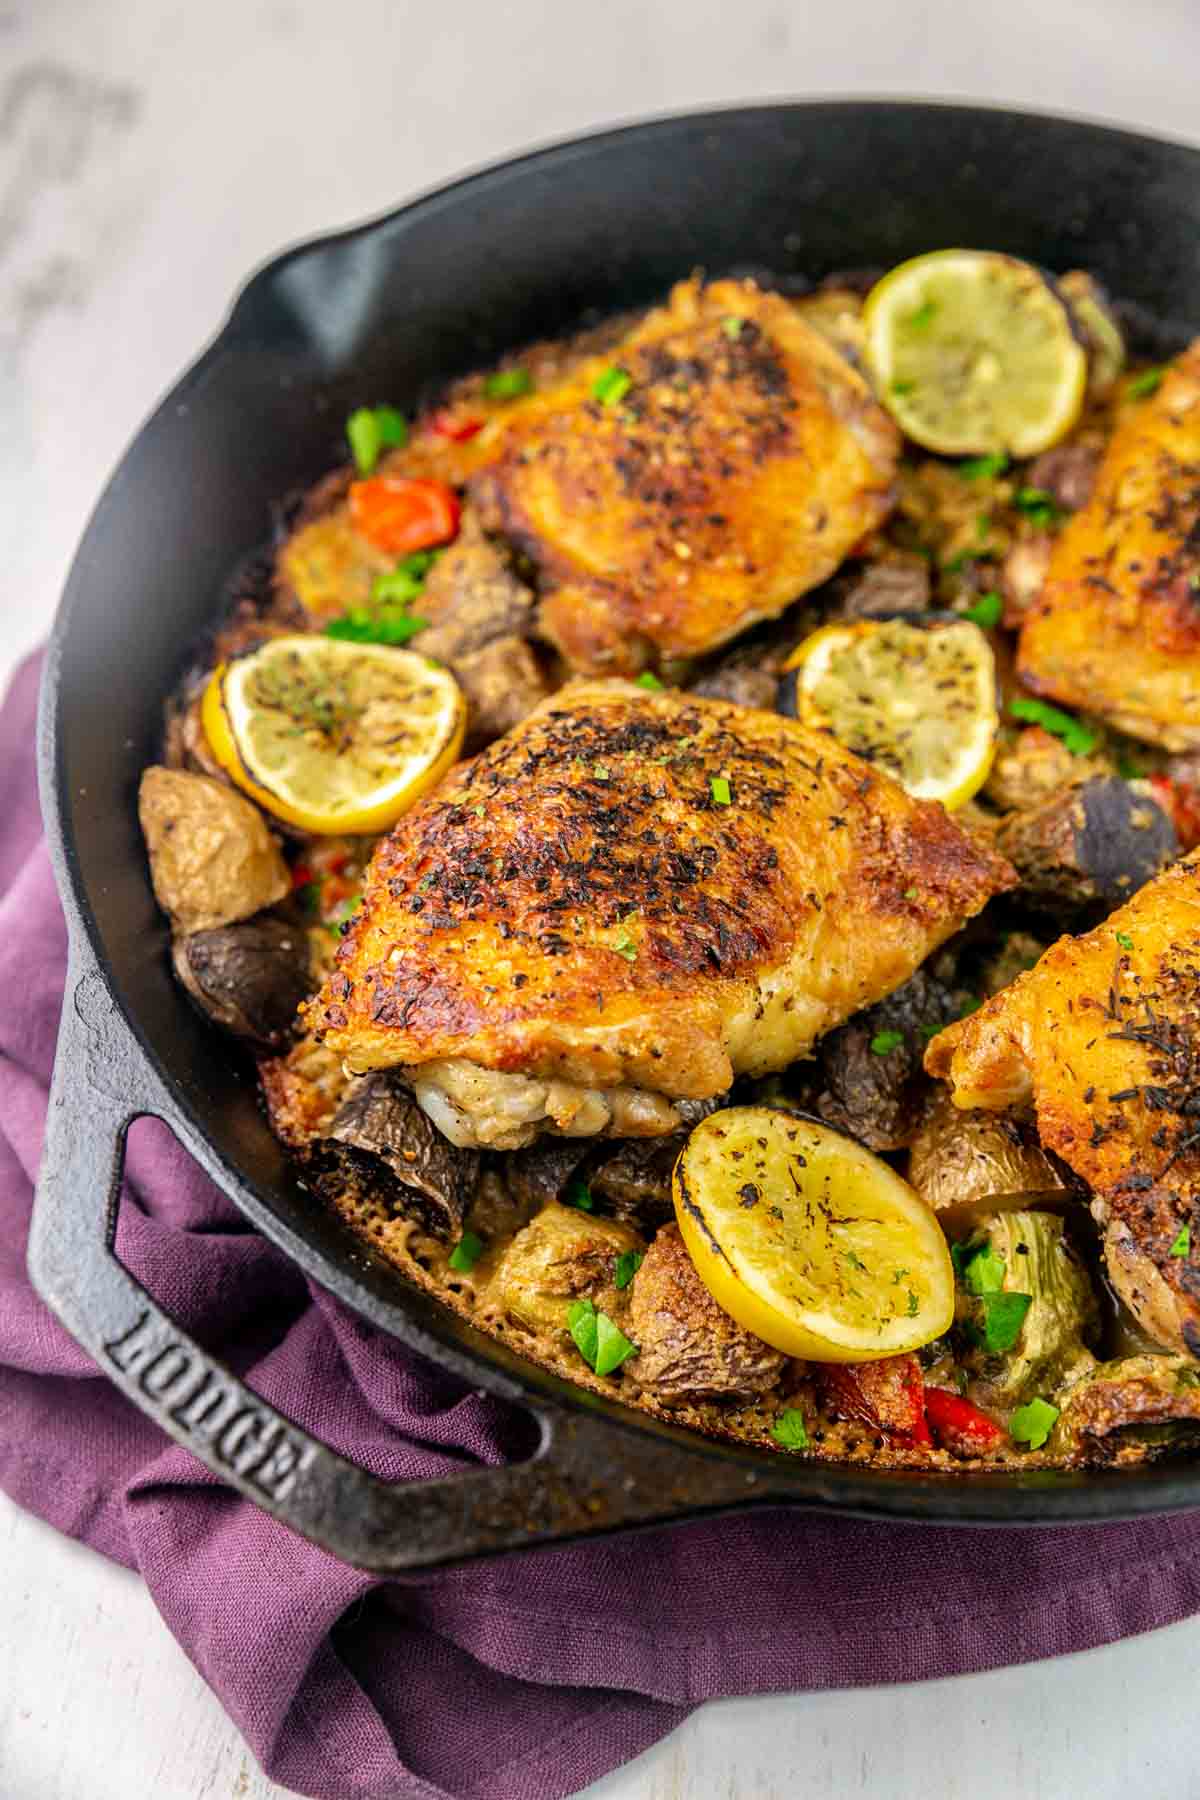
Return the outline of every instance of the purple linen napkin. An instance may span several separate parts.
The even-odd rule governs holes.
[[[64,978],[65,932],[41,835],[31,758],[38,661],[21,667],[0,716],[0,1437],[0,1483],[18,1503],[145,1577],[163,1617],[274,1779],[317,1800],[552,1800],[572,1793],[670,1730],[696,1702],[719,1696],[929,1678],[1078,1650],[1171,1622],[1200,1608],[1200,1515],[1076,1530],[958,1531],[831,1521],[781,1509],[393,1580],[362,1574],[306,1543],[229,1490],[120,1397],[31,1292],[25,1270],[25,1245]],[[427,1477],[473,1461],[500,1461],[523,1440],[522,1417],[403,1350],[306,1282],[279,1252],[253,1234],[160,1125],[134,1127],[117,1244],[123,1259],[185,1327],[307,1428],[388,1479]]]

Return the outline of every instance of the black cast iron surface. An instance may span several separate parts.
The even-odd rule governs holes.
[[[1079,122],[958,106],[832,102],[750,108],[657,121],[563,145],[474,175],[377,222],[288,252],[249,281],[220,335],[146,423],[101,497],[70,574],[45,670],[39,752],[46,825],[70,928],[71,963],[29,1259],[37,1289],[125,1392],[226,1480],[292,1526],[356,1564],[395,1570],[750,1504],[793,1504],[918,1521],[1015,1524],[1108,1519],[1200,1506],[1200,1467],[948,1478],[805,1462],[707,1442],[577,1389],[513,1356],[377,1260],[302,1189],[258,1109],[247,1069],[193,1010],[169,973],[166,927],[153,901],[136,816],[137,777],[157,749],[162,701],[214,611],[229,569],[266,534],[272,503],[339,461],[342,420],[355,405],[384,398],[410,408],[429,384],[607,311],[650,302],[692,268],[818,277],[836,268],[887,265],[926,249],[955,244],[1007,250],[1057,270],[1083,265],[1184,336],[1200,295],[1200,152]],[[113,1257],[115,1206],[128,1122],[145,1113],[162,1117],[246,1216],[326,1288],[414,1349],[536,1414],[541,1444],[531,1462],[398,1487],[375,1481],[274,1412],[189,1341]]]

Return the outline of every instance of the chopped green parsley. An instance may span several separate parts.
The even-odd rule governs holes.
[[[1005,1259],[988,1243],[974,1250],[963,1265],[962,1270],[965,1285],[972,1294],[979,1296],[1000,1291],[1004,1285]]]
[[[1170,1247],[1169,1253],[1172,1257],[1183,1258],[1188,1256],[1190,1249],[1190,1224],[1184,1223]]]
[[[567,1321],[571,1336],[581,1355],[599,1377],[611,1374],[636,1352],[636,1347],[620,1330],[607,1314],[597,1311],[591,1299],[581,1299],[568,1308]]]
[[[971,481],[994,478],[1004,473],[1010,461],[1006,452],[1001,451],[964,460],[957,465],[957,472],[961,478]]]
[[[644,1259],[644,1253],[636,1250],[626,1250],[617,1257],[614,1270],[614,1286],[620,1290],[626,1288],[633,1280]]]
[[[904,1035],[902,1031],[895,1029],[885,1029],[875,1034],[870,1041],[869,1049],[872,1053],[878,1055],[888,1055],[904,1043]]]
[[[797,1408],[788,1408],[779,1414],[771,1429],[772,1438],[783,1448],[791,1450],[807,1449],[809,1441],[803,1412]]]
[[[398,410],[388,405],[375,408],[359,408],[349,416],[346,426],[346,435],[358,473],[364,477],[369,476],[375,467],[383,448],[402,447],[407,440],[408,432],[407,422]]]
[[[1009,1427],[1010,1433],[1015,1440],[1026,1444],[1033,1450],[1041,1448],[1046,1442],[1053,1426],[1059,1416],[1060,1409],[1039,1397],[1035,1397],[1012,1414]]]
[[[1151,396],[1157,391],[1167,371],[1165,367],[1154,367],[1143,371],[1129,380],[1125,391],[1128,399],[1139,399]]]
[[[448,1266],[455,1271],[464,1272],[470,1271],[485,1249],[484,1241],[473,1232],[465,1231],[448,1259]]]
[[[526,368],[515,367],[496,371],[488,376],[484,383],[484,395],[490,399],[513,399],[529,393],[534,385],[530,372]]]
[[[980,1301],[983,1322],[982,1341],[988,1352],[1005,1353],[1015,1345],[1020,1335],[1026,1315],[1032,1303],[1030,1294],[1008,1291],[984,1293]]]
[[[636,685],[650,692],[664,691],[664,683],[652,671],[643,671],[636,679]]]
[[[731,790],[729,780],[724,777],[713,777],[710,782],[710,787],[713,803],[718,806],[731,806]]]
[[[1058,737],[1073,755],[1089,755],[1099,743],[1099,734],[1083,724],[1072,715],[1042,701],[1028,696],[1016,696],[1009,703],[1010,716],[1021,721],[1038,724],[1053,735]]]
[[[973,605],[963,611],[962,616],[978,625],[981,629],[994,629],[1000,622],[1003,611],[1003,602],[999,593],[991,592],[981,596]]]
[[[597,377],[592,386],[592,396],[602,405],[609,407],[617,405],[625,396],[632,385],[632,378],[625,369],[614,365],[606,369]]]
[[[1063,514],[1050,491],[1032,487],[1023,487],[1017,491],[1013,499],[1013,506],[1025,515],[1035,527],[1042,529],[1056,522]]]
[[[595,1203],[588,1183],[582,1175],[575,1175],[568,1184],[564,1197],[564,1204],[589,1213],[595,1211]]]
[[[729,315],[722,320],[721,328],[725,336],[733,341],[739,338],[744,328],[746,322],[744,318],[734,315]]]
[[[1116,942],[1124,951],[1131,951],[1133,948],[1133,941],[1130,935],[1123,931],[1119,931],[1115,933]]]

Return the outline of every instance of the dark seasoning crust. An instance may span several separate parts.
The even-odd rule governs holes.
[[[484,1017],[519,1016],[553,990],[581,939],[605,938],[616,964],[594,1004],[601,1014],[613,994],[752,968],[778,933],[763,917],[779,878],[779,852],[763,834],[798,778],[795,750],[743,739],[673,692],[684,711],[658,717],[652,701],[631,719],[553,708],[541,743],[493,741],[419,806],[417,842],[381,842],[375,858],[390,904],[405,910],[429,950],[423,967],[355,969],[345,924],[322,1026],[344,1025],[365,981],[371,1020],[399,1030],[469,1032]],[[915,1447],[828,1410],[815,1368],[785,1359],[776,1386],[756,1398],[664,1400],[637,1380],[636,1357],[615,1382],[590,1372],[565,1332],[528,1328],[507,1315],[489,1286],[505,1245],[533,1213],[502,1181],[504,1156],[488,1155],[466,1222],[485,1244],[472,1268],[452,1267],[453,1242],[400,1211],[400,1188],[366,1175],[324,1179],[316,1158],[306,1160],[313,1192],[387,1262],[485,1331],[579,1385],[712,1435],[772,1448],[780,1410],[797,1406],[809,1421],[809,1454],[840,1460],[959,1472],[1011,1463],[1024,1469],[1053,1466],[1049,1453],[1009,1449],[983,1457]],[[720,509],[696,510],[714,475],[705,448],[664,459],[661,446],[704,434],[707,391],[736,383],[746,409],[741,453],[761,467],[786,443],[795,406],[787,370],[765,332],[749,318],[717,327],[700,351],[683,357],[663,342],[642,349],[635,384],[613,408],[585,398],[586,419],[610,444],[623,495],[647,509],[646,581],[657,557],[703,557],[729,523]],[[1151,991],[1119,956],[1103,1014],[1114,1035],[1144,1044],[1150,1059],[1145,1083],[1108,1095],[1091,1094],[1093,1142],[1122,1135],[1131,1105],[1162,1115],[1153,1140],[1165,1155],[1158,1182],[1130,1176],[1125,1199],[1130,1210],[1162,1208],[1157,1183],[1200,1167],[1200,955],[1178,950]],[[437,980],[437,959],[456,953],[453,934],[490,916],[503,939],[540,961],[483,990],[481,1008],[468,1007],[455,983]],[[263,568],[253,567],[217,648],[236,655],[275,630],[312,628],[313,621],[276,568],[270,599],[262,605]],[[451,446],[444,478],[465,483],[486,528],[504,532],[522,578],[553,586],[556,564],[544,547],[539,573],[519,558],[539,547],[517,511]],[[843,799],[823,823],[828,833],[870,831],[871,774],[853,776],[836,758],[799,764],[800,780],[840,783]],[[287,528],[318,521],[345,499],[351,476],[338,470],[291,511]],[[1163,558],[1153,576],[1155,590],[1180,602],[1179,631],[1196,631],[1197,597]],[[919,914],[912,884],[891,879],[887,846],[878,845],[880,910]],[[929,881],[955,881],[955,845],[935,835],[920,845]],[[527,364],[551,381],[571,370],[572,352],[535,345]],[[519,806],[534,785],[554,818],[522,826]],[[668,798],[679,800],[701,821],[695,832],[661,820]],[[579,346],[588,355],[619,338],[629,319],[604,325]],[[446,397],[452,407],[480,405],[483,378],[470,378]],[[1154,1229],[1176,1231],[1182,1197],[1172,1185]],[[607,1299],[617,1325],[628,1331],[635,1286]],[[763,1170],[749,1170],[741,1205],[764,1204]],[[520,461],[563,459],[561,442],[519,451]],[[1187,1264],[1177,1275],[1200,1300],[1200,1268]],[[633,785],[619,778],[630,758],[649,770]],[[835,896],[813,890],[804,899],[816,914]],[[721,805],[713,788],[727,781],[737,805]],[[723,869],[730,874],[716,898],[704,888]],[[293,1143],[305,1159],[309,1131],[298,1126]],[[680,1202],[708,1230],[683,1184]]]

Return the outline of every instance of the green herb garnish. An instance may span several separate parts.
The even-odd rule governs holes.
[[[515,367],[493,372],[484,381],[484,394],[488,399],[510,399],[520,397],[532,391],[533,381],[530,373],[526,368]]]
[[[971,1293],[977,1296],[998,1292],[1002,1289],[1005,1271],[1005,1259],[988,1243],[975,1250],[963,1266],[963,1277],[965,1285]]]
[[[599,375],[592,385],[592,396],[601,404],[607,407],[615,406],[623,399],[632,385],[632,378],[626,370],[618,366],[610,366]]]
[[[1041,1448],[1046,1442],[1053,1426],[1059,1416],[1060,1409],[1038,1396],[1020,1407],[1012,1414],[1009,1427],[1011,1436],[1017,1441],[1025,1443],[1033,1450]]]
[[[926,328],[932,321],[936,314],[937,306],[935,302],[930,299],[917,308],[908,316],[907,323],[911,329],[920,331]]]
[[[994,478],[1002,474],[1009,466],[1009,458],[1006,452],[1001,451],[971,458],[957,464],[957,472],[961,478],[971,481]]]
[[[917,1294],[912,1290],[907,1290],[907,1304],[906,1308],[907,1316],[912,1317],[916,1316],[919,1309],[919,1300]]]
[[[584,1359],[599,1377],[613,1372],[636,1351],[636,1347],[604,1312],[598,1312],[590,1298],[573,1302],[568,1310],[567,1321],[571,1336]]]
[[[652,671],[643,671],[636,679],[636,685],[650,692],[664,691],[664,683]]]
[[[614,1286],[621,1291],[630,1284],[644,1260],[644,1253],[636,1250],[626,1250],[617,1257],[614,1270]]]
[[[721,328],[725,336],[733,341],[739,338],[746,323],[744,318],[735,315],[731,315],[724,318],[721,323]]]
[[[349,416],[346,425],[346,435],[359,475],[369,476],[377,463],[382,449],[402,446],[407,441],[408,427],[403,415],[390,405],[376,408],[359,408]]]
[[[911,380],[894,380],[891,384],[891,391],[895,394],[902,397],[909,395],[914,391],[916,383]]]
[[[1013,506],[1021,512],[1038,528],[1044,528],[1056,522],[1062,515],[1062,510],[1047,490],[1031,487],[1025,487],[1018,490],[1013,499]]]
[[[710,782],[710,789],[713,803],[718,806],[731,806],[731,790],[729,780],[724,777],[713,777]]]
[[[1190,1249],[1190,1224],[1184,1223],[1170,1247],[1169,1253],[1172,1257],[1181,1258],[1188,1256]]]
[[[473,1232],[465,1231],[448,1259],[448,1266],[453,1270],[460,1272],[467,1272],[471,1270],[485,1249],[484,1240]]]
[[[982,1340],[987,1350],[994,1353],[1005,1353],[1013,1347],[1020,1335],[1026,1315],[1032,1303],[1032,1296],[1020,1292],[1002,1291],[983,1294],[980,1301],[983,1321]]]
[[[589,1213],[595,1211],[595,1202],[588,1183],[582,1175],[574,1175],[569,1182],[563,1197],[564,1204]]]
[[[406,613],[395,615],[379,614],[373,615],[362,609],[351,612],[331,621],[324,629],[324,634],[332,638],[362,643],[373,643],[395,646],[403,645],[430,624],[428,619]]]
[[[780,1413],[771,1428],[771,1436],[783,1448],[791,1450],[799,1450],[807,1448],[809,1443],[803,1411],[796,1408],[789,1408]]]
[[[872,1053],[878,1055],[887,1055],[902,1045],[904,1041],[904,1035],[902,1031],[895,1029],[886,1029],[878,1032],[871,1038],[869,1048]]]
[[[1073,755],[1087,755],[1095,749],[1099,741],[1098,733],[1085,726],[1074,716],[1033,697],[1018,696],[1009,701],[1010,716],[1021,721],[1038,724],[1053,735],[1058,737]]]
[[[1118,945],[1125,951],[1132,951],[1133,947],[1133,941],[1130,935],[1122,930],[1115,933],[1115,939]]]
[[[1151,396],[1157,391],[1167,371],[1165,367],[1155,367],[1143,371],[1128,381],[1125,391],[1128,399],[1139,399]]]
[[[982,629],[994,629],[1000,622],[1003,611],[1003,601],[998,593],[992,592],[983,595],[970,607],[964,610],[962,617],[975,623]]]

